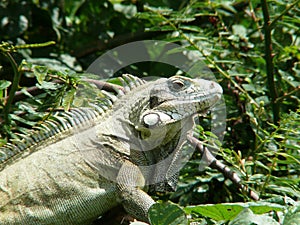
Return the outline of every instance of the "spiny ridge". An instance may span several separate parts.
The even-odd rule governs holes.
[[[114,96],[113,94],[103,91],[102,91],[105,96],[101,101],[101,103],[97,104],[90,103],[91,108],[84,107],[78,108],[74,108],[69,111],[65,112],[56,112],[47,119],[47,120],[35,127],[33,127],[29,134],[17,134],[18,138],[10,140],[10,143],[5,144],[4,146],[0,147],[0,171],[11,158],[17,157],[26,151],[26,150],[31,149],[30,151],[35,151],[31,147],[36,146],[42,142],[55,138],[59,139],[59,135],[66,133],[72,129],[80,128],[86,126],[87,126],[98,118],[112,106],[113,102],[117,101],[118,97],[124,96],[126,94],[136,87],[145,83],[145,81],[133,76],[129,74],[124,74],[120,79],[123,87],[123,91],[119,90],[117,91],[118,96]]]
[[[41,142],[58,136],[59,135],[69,131],[70,129],[79,128],[87,125],[93,121],[105,111],[102,107],[98,105],[97,109],[89,108],[79,108],[71,109],[71,111],[65,112],[57,112],[48,119],[39,125],[35,127],[33,127],[29,134],[16,134],[20,138],[13,139],[8,143],[2,147],[0,147],[0,167],[1,169],[1,164],[18,155],[23,153],[26,150],[41,143]]]

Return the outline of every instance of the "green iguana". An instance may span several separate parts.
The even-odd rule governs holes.
[[[198,113],[204,113],[212,107],[220,98],[222,91],[220,85],[212,81],[175,76],[147,82],[130,75],[123,75],[122,81],[125,91],[118,90],[118,96],[107,92],[105,103],[88,108],[75,108],[45,122],[39,132],[31,134],[19,141],[0,148],[0,225],[22,224],[31,225],[45,225],[49,224],[78,225],[89,224],[115,206],[121,204],[130,215],[142,221],[147,221],[147,215],[149,208],[156,202],[142,189],[149,184],[163,189],[166,183],[173,187],[176,183],[176,175],[182,164],[181,160],[184,155],[181,148],[186,139],[186,135],[193,127],[193,116]]]

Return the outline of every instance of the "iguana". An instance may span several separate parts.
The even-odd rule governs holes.
[[[181,166],[181,160],[184,155],[182,151],[182,146],[186,139],[186,135],[194,127],[193,116],[198,113],[205,113],[219,100],[222,93],[222,87],[215,82],[201,79],[192,79],[181,76],[175,76],[147,82],[131,75],[123,75],[121,79],[125,91],[117,90],[118,96],[105,92],[105,99],[104,103],[88,107],[76,108],[45,121],[38,132],[33,132],[23,139],[0,148],[0,225],[20,224],[33,225],[49,224],[80,225],[89,224],[115,206],[121,204],[130,215],[142,221],[147,221],[147,214],[149,209],[155,202],[143,189],[148,185],[152,185],[162,189],[166,183],[173,187],[176,182],[176,175]]]

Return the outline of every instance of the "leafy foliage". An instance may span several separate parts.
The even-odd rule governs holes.
[[[165,203],[161,203],[159,204],[154,204],[150,209],[149,215],[150,223],[153,225],[175,225],[180,224],[184,225],[184,224],[188,225],[188,222],[184,213],[182,209],[177,206],[173,204]]]
[[[171,199],[184,207],[185,213],[191,215],[190,221],[206,224],[257,224],[260,220],[267,224],[282,224],[286,225],[299,223],[300,172],[300,118],[299,98],[300,78],[299,0],[291,1],[276,0],[272,1],[170,1],[96,1],[92,0],[72,1],[51,0],[47,1],[31,1],[16,0],[0,2],[1,34],[0,55],[0,145],[15,137],[45,119],[56,109],[68,110],[72,105],[84,104],[82,99],[77,101],[75,97],[79,95],[78,89],[79,85],[89,85],[81,79],[87,75],[80,74],[98,55],[113,47],[132,41],[152,38],[177,43],[200,54],[203,61],[207,64],[223,87],[227,110],[227,131],[218,156],[238,174],[249,188],[259,193],[262,200],[252,205],[246,193],[237,192],[237,188],[219,172],[209,168],[203,171],[198,169],[201,164],[201,155],[198,151],[181,172],[178,187],[175,192],[166,194],[154,193],[155,198],[163,200]],[[155,73],[166,77],[178,71],[160,63],[154,66],[146,63],[140,63],[124,69],[120,72],[128,72],[145,76]],[[199,127],[196,130],[200,139],[208,145],[207,140],[213,139],[212,134]],[[158,215],[157,211],[150,214],[154,224],[163,224],[164,216]],[[170,205],[170,217],[176,221],[179,217],[176,207]],[[33,86],[39,91],[36,95],[27,88]],[[209,126],[204,119],[202,124],[205,128]],[[244,200],[248,203],[232,203]],[[26,96],[22,100],[18,100],[19,96]],[[93,96],[100,96],[96,91]],[[268,205],[266,201],[273,203]]]

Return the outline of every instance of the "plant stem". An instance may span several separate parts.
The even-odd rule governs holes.
[[[267,82],[270,93],[273,115],[273,120],[274,124],[278,124],[279,120],[279,110],[280,110],[278,102],[276,100],[278,96],[277,92],[276,91],[276,86],[274,78],[274,67],[272,53],[272,47],[271,30],[272,30],[270,18],[268,9],[267,2],[266,0],[261,0],[262,9],[263,13],[264,21],[265,44],[265,58],[266,64]]]
[[[56,43],[53,41],[47,41],[49,42],[42,43],[30,44],[26,44],[14,46],[13,47],[14,50],[21,49],[27,49],[36,48],[47,47],[51,45],[55,45]]]
[[[12,86],[9,92],[9,96],[5,105],[3,109],[5,124],[8,125],[10,124],[9,114],[10,108],[12,103],[19,84],[20,76],[21,75],[18,69],[18,65],[17,64],[9,52],[4,52],[6,53],[3,53],[5,57],[7,57],[10,62],[13,69],[14,74]]]

